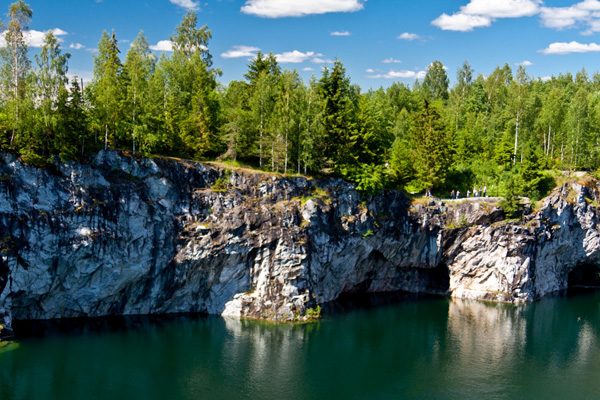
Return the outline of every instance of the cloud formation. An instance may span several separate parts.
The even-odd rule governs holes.
[[[441,15],[432,22],[433,25],[443,30],[458,31],[464,32],[471,31],[476,28],[489,27],[496,19],[503,18],[516,18],[537,15],[541,10],[541,0],[470,0],[469,3],[461,7],[459,11],[453,14],[449,15],[445,13]]]
[[[561,55],[573,53],[581,53],[600,52],[600,44],[594,43],[582,43],[575,41],[569,42],[558,42],[552,43],[545,49],[541,51],[543,54],[550,55]]]
[[[331,36],[344,37],[351,36],[351,32],[347,31],[335,31],[330,33]]]
[[[199,10],[199,3],[198,1],[190,0],[169,0],[170,2],[171,3],[177,6],[187,10],[190,11],[195,11]]]
[[[393,58],[387,58],[381,61],[383,62],[381,63],[386,64],[397,64],[401,63],[401,60]]]
[[[24,32],[24,37],[25,41],[29,47],[37,48],[41,48],[43,45],[45,36],[48,32],[52,32],[57,38],[60,43],[64,40],[60,36],[65,36],[69,33],[59,28],[55,28],[47,31],[43,31],[31,30]],[[5,35],[4,31],[0,36],[0,47],[6,47]]]
[[[310,15],[340,12],[354,12],[363,9],[363,3],[359,0],[246,0],[246,3],[242,7],[240,12],[266,18],[299,17]]]
[[[600,32],[600,0],[585,0],[568,7],[543,7],[541,10],[541,19],[544,26],[555,29],[565,29],[583,26],[587,28],[583,33],[587,35],[598,32]]]
[[[420,37],[418,34],[414,33],[404,32],[398,36],[398,39],[410,41],[416,40],[421,38]]]
[[[314,51],[303,52],[296,50],[285,52],[278,54],[274,55],[279,63],[296,63],[311,62],[319,64],[331,62],[322,58],[324,54],[313,52]]]
[[[236,45],[221,54],[222,58],[230,59],[237,58],[254,58],[259,50],[260,52],[260,48],[252,46],[240,45]]]
[[[154,51],[172,52],[173,50],[173,43],[169,40],[161,40],[156,43],[157,44],[151,45],[150,44],[149,48]]]
[[[517,65],[527,67],[534,65],[532,64],[534,63],[528,60],[525,60],[521,62],[516,64]]]
[[[77,42],[73,43],[70,43],[69,45],[69,49],[80,50],[80,49],[84,49],[86,47],[82,44]]]
[[[388,72],[376,74],[368,75],[368,78],[373,79],[422,79],[426,76],[426,71],[420,70],[422,71],[408,70],[389,70]],[[367,72],[375,70],[369,69]]]

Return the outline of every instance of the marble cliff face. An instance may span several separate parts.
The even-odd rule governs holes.
[[[67,163],[44,169],[24,165],[9,154],[0,154],[0,313],[5,330],[10,328],[12,320],[196,312],[285,321],[302,320],[308,309],[353,293],[401,291],[446,294],[456,297],[513,302],[529,301],[567,287],[570,273],[577,265],[598,263],[600,256],[597,201],[600,197],[597,182],[564,185],[546,198],[540,208],[519,221],[503,221],[503,213],[491,202],[470,201],[414,205],[400,192],[387,192],[377,196],[361,196],[352,185],[338,179],[318,180],[282,177],[248,171],[229,171],[208,165],[164,159],[136,159],[102,151],[90,164]]]

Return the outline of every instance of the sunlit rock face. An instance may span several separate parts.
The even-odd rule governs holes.
[[[567,287],[569,271],[581,262],[598,262],[600,245],[596,208],[598,193],[595,184],[565,186],[547,198],[539,211],[518,222],[503,222],[503,213],[490,202],[467,201],[445,204],[439,201],[413,205],[402,193],[392,191],[375,196],[361,196],[351,185],[339,179],[314,180],[240,171],[229,172],[211,165],[163,159],[137,159],[101,151],[90,164],[65,163],[44,170],[24,165],[9,154],[0,155],[0,324],[9,329],[12,320],[196,312],[285,321],[302,319],[308,309],[347,294],[400,291],[447,294],[458,297],[516,302],[530,300]]]

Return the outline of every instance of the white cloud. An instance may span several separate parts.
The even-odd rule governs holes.
[[[308,72],[314,71],[315,70],[311,67],[305,67],[304,66],[303,71]]]
[[[461,8],[460,13],[470,15],[474,15],[485,16],[491,18],[515,18],[535,15],[539,13],[540,9],[541,0],[470,0],[469,3]]]
[[[189,11],[197,11],[199,8],[199,3],[198,1],[190,0],[169,0],[171,3],[175,5],[185,9]]]
[[[391,70],[387,72],[380,74],[369,75],[368,78],[373,79],[422,79],[426,76],[426,71],[402,70]],[[369,70],[366,71],[369,72]]]
[[[558,42],[552,43],[545,49],[541,51],[543,54],[550,55],[560,55],[574,53],[579,53],[600,52],[600,44],[594,43],[580,43],[576,41],[572,41],[570,42]]]
[[[318,64],[331,64],[335,61],[331,59],[324,59],[320,57],[316,57],[312,59],[311,62]]]
[[[351,36],[351,32],[347,31],[335,31],[330,33],[331,36],[344,37]]]
[[[484,27],[488,27],[492,24],[492,19],[484,16],[475,16],[458,13],[450,15],[444,13],[433,21],[432,22],[433,25],[443,30],[457,31],[466,32],[471,31],[476,28]]]
[[[337,12],[353,12],[361,10],[364,6],[361,0],[247,0],[241,10],[243,13],[267,18],[298,17],[316,14],[321,14]]]
[[[69,45],[69,49],[80,50],[80,49],[84,49],[86,47],[82,44],[77,42],[73,43],[70,43]]]
[[[420,37],[419,35],[414,33],[404,32],[398,36],[398,39],[410,41],[416,40],[421,38]]]
[[[471,31],[476,28],[485,27],[489,27],[495,19],[504,18],[516,18],[536,15],[541,11],[542,0],[470,0],[469,3],[461,7],[459,11],[451,15],[444,13],[434,20],[432,24],[443,30],[460,31],[464,32]]]
[[[525,60],[521,62],[516,64],[517,65],[527,67],[534,65],[532,64],[534,63],[528,60]]]
[[[320,58],[324,55],[322,54],[311,51],[306,52],[302,52],[297,50],[286,52],[274,55],[279,63],[301,63],[310,61],[311,62],[320,64],[321,63],[327,63],[330,61]]]
[[[43,31],[31,30],[24,32],[24,38],[26,42],[29,47],[37,48],[41,48],[44,42],[44,38],[48,32],[52,32],[57,38],[59,43],[64,40],[60,37],[68,34],[67,32],[59,28],[55,28],[47,31]],[[0,35],[0,47],[6,47],[6,42],[4,36],[5,32]]]
[[[366,72],[370,74],[373,74],[378,71],[376,70],[371,68],[367,68],[369,69],[366,69]]]
[[[588,28],[582,33],[588,35],[596,32],[600,32],[600,0],[585,0],[568,7],[544,7],[541,11],[541,18],[544,26],[555,29],[562,29],[573,28],[579,26],[585,26]]]
[[[386,64],[397,64],[401,63],[401,60],[393,58],[387,58],[381,61],[383,62],[381,63]]]
[[[578,23],[579,20],[583,19],[588,15],[587,11],[578,9],[575,7],[557,7],[553,8],[543,8],[541,12],[541,17],[543,25],[550,28],[558,29],[562,29],[571,27]]]
[[[154,51],[172,52],[173,50],[173,43],[169,40],[161,40],[156,43],[157,44],[151,45],[150,44],[149,48]]]
[[[230,59],[233,58],[253,58],[260,49],[259,47],[240,45],[236,45],[221,54],[221,57]]]

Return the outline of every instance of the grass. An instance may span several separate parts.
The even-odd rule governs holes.
[[[332,201],[329,193],[326,189],[319,187],[314,186],[310,194],[302,196],[296,196],[291,198],[292,201],[298,201],[303,208],[309,200],[319,200],[323,201],[326,205],[330,205]]]
[[[305,319],[308,321],[315,321],[320,319],[321,317],[321,309],[320,305],[315,306],[317,307],[306,309],[305,314]]]
[[[368,229],[365,233],[363,233],[362,237],[364,238],[368,238],[374,235],[374,231],[372,229]]]
[[[466,215],[461,215],[461,216],[458,221],[450,221],[450,222],[446,224],[446,228],[451,230],[454,229],[461,229],[466,227],[469,225],[468,222]]]
[[[286,174],[278,172],[266,171],[250,164],[245,163],[238,161],[230,160],[212,161],[197,161],[204,164],[216,167],[221,169],[254,174],[259,174],[267,176],[282,177],[303,177],[309,179],[307,176],[293,172],[294,173],[289,173]]]
[[[227,191],[229,189],[230,185],[231,171],[225,171],[213,184],[210,188],[212,192],[218,193],[222,193]]]

